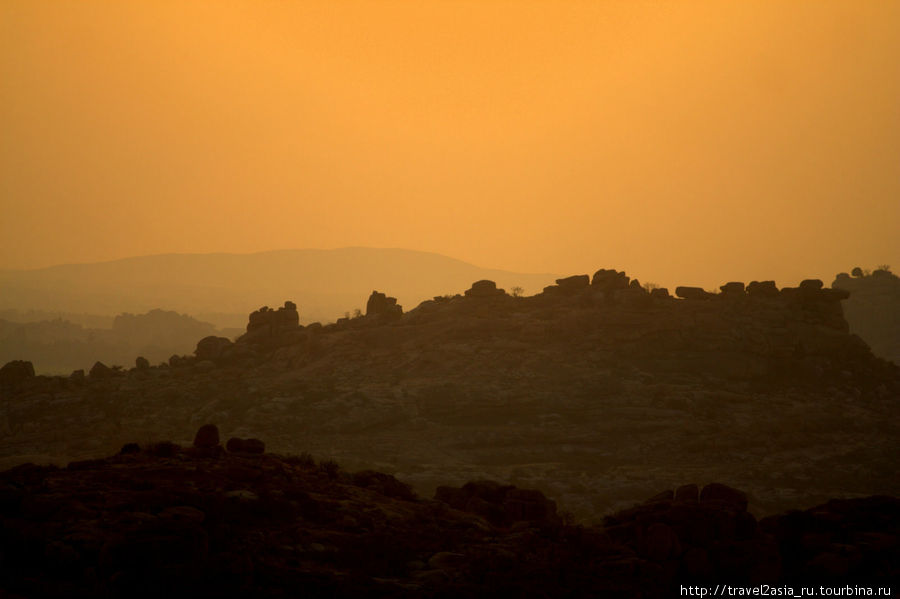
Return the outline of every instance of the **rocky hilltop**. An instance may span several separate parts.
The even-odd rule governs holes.
[[[349,473],[334,462],[267,453],[261,440],[231,438],[223,448],[217,427],[205,424],[186,448],[171,442],[124,445],[115,457],[70,463],[66,469],[25,465],[0,473],[0,594],[25,597],[295,596],[330,597],[680,597],[682,585],[768,585],[783,589],[814,585],[896,587],[900,579],[900,499],[881,496],[830,502],[810,509],[758,519],[747,510],[747,494],[723,484],[685,484],[606,517],[601,525],[585,526],[559,516],[555,503],[539,491],[481,479],[458,487],[439,487],[432,500],[420,498],[396,477],[373,471]]]
[[[426,496],[439,486],[487,478],[543,491],[558,500],[561,508],[589,521],[686,480],[722,482],[747,491],[752,509],[761,514],[819,503],[833,497],[900,493],[895,467],[900,450],[900,424],[895,417],[900,381],[899,367],[874,356],[862,339],[850,333],[840,305],[849,293],[809,279],[795,288],[778,289],[773,282],[726,283],[718,294],[692,287],[648,290],[622,272],[605,270],[560,279],[537,295],[520,298],[483,279],[459,295],[435,297],[408,311],[384,292],[372,292],[365,314],[328,324],[300,325],[299,307],[288,301],[279,309],[261,308],[250,316],[246,333],[235,342],[214,335],[200,340],[193,355],[175,356],[157,367],[142,363],[123,373],[99,365],[68,378],[33,377],[22,364],[3,368],[3,457],[7,466],[26,461],[60,462],[108,454],[130,439],[179,439],[185,428],[214,420],[229,436],[267,438],[272,450],[287,453],[306,451],[338,460],[350,468],[384,470],[409,482]]]

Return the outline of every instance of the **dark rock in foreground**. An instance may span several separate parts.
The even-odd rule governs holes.
[[[566,523],[555,513],[555,504],[539,492],[488,481],[439,489],[436,500],[421,500],[396,478],[370,470],[349,476],[331,461],[317,465],[311,458],[222,452],[202,455],[170,443],[144,448],[129,443],[117,457],[72,463],[65,469],[24,465],[0,474],[0,595],[62,597],[254,596],[405,597],[660,597],[677,595],[681,584],[896,584],[900,579],[900,498],[882,497],[834,501],[809,510],[770,517],[759,522],[746,510],[746,494],[724,485],[686,485],[606,518],[604,526],[586,527]],[[208,447],[212,430],[205,427],[196,436]]]

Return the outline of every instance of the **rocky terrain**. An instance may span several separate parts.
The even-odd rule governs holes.
[[[850,325],[850,330],[865,339],[876,355],[900,364],[900,277],[892,273],[885,267],[876,269],[867,273],[857,266],[851,274],[843,273],[838,274],[831,286],[849,291],[851,296],[843,302],[845,315]]]
[[[261,440],[231,438],[223,449],[216,426],[204,425],[187,448],[168,442],[124,445],[115,457],[70,463],[65,469],[23,465],[0,474],[0,594],[10,597],[310,596],[317,597],[678,597],[684,584],[772,585],[778,589],[868,584],[884,590],[900,583],[900,499],[882,496],[834,501],[810,509],[758,519],[747,511],[747,495],[723,484],[686,484],[605,518],[602,524],[584,527],[559,516],[556,504],[539,491],[488,481],[472,481],[460,487],[438,487],[433,499],[419,499],[403,481],[376,471],[348,472],[332,461],[316,462],[312,457],[271,455]]]
[[[860,337],[850,334],[840,306],[849,294],[811,279],[794,288],[777,289],[773,282],[729,283],[716,293],[680,286],[673,297],[664,289],[648,291],[621,271],[601,270],[592,275],[569,276],[531,297],[515,297],[488,281],[478,281],[461,295],[436,297],[405,313],[395,298],[374,291],[362,317],[302,326],[296,304],[255,310],[238,342],[212,335],[199,341],[193,355],[175,356],[159,367],[143,363],[120,373],[101,364],[68,377],[35,377],[30,365],[8,364],[2,371],[1,456],[5,468],[22,462],[59,463],[108,455],[130,440],[188,442],[183,431],[214,421],[227,436],[266,438],[270,450],[287,454],[307,451],[355,470],[370,469],[396,475],[426,497],[438,487],[486,478],[541,491],[583,522],[600,522],[603,516],[686,481],[723,483],[747,491],[752,512],[760,516],[840,498],[900,494],[896,469],[900,446],[900,422],[895,418],[900,382],[897,366],[875,357]]]

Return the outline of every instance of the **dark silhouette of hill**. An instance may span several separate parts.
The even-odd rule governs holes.
[[[5,551],[0,552],[0,593],[11,596],[72,597],[286,597],[607,597],[646,598],[683,596],[685,585],[771,585],[784,592],[788,585],[837,587],[867,585],[885,589],[900,582],[900,499],[882,496],[832,501],[809,509],[757,519],[748,508],[747,494],[723,484],[684,484],[605,518],[602,524],[584,526],[559,516],[555,503],[539,491],[485,480],[438,488],[433,500],[419,499],[405,482],[378,471],[347,472],[334,462],[266,453],[262,440],[231,438],[223,449],[216,426],[204,424],[188,446],[167,442],[125,444],[115,457],[71,463],[64,469],[26,465],[0,473],[0,533]]]
[[[857,267],[851,274],[841,273],[837,275],[831,287],[848,290],[851,296],[844,302],[844,311],[851,330],[865,339],[876,355],[900,364],[900,277],[892,273],[886,268],[880,268],[868,273]]]
[[[175,312],[156,309],[144,314],[121,314],[115,317],[108,328],[89,328],[61,319],[21,323],[0,320],[0,362],[6,362],[27,354],[36,365],[39,374],[67,374],[79,369],[88,370],[97,359],[111,365],[132,367],[139,356],[154,364],[167,360],[173,355],[191,351],[199,338],[214,334],[234,335],[235,331],[220,331],[213,325]]]
[[[490,278],[505,286],[520,286],[527,292],[536,292],[554,279],[553,275],[516,273],[482,268],[438,254],[398,249],[344,248],[332,250],[299,249],[243,254],[173,254],[137,257],[101,263],[63,265],[28,271],[0,271],[0,309],[7,308],[110,314],[125,312],[144,312],[159,307],[191,314],[222,327],[243,326],[246,314],[261,303],[279,301],[288,296],[304,305],[304,321],[332,321],[363,306],[369,291],[377,287],[388,287],[404,304],[414,305],[437,294],[450,293],[474,280]]]
[[[302,308],[292,302],[251,312],[244,335],[236,342],[214,334],[198,341],[192,355],[175,356],[165,364],[116,372],[98,363],[86,377],[34,377],[31,365],[9,364],[2,369],[1,457],[7,465],[28,461],[64,461],[107,454],[134,437],[177,438],[184,427],[214,420],[227,435],[266,438],[276,452],[310,451],[339,460],[352,468],[370,468],[399,475],[427,495],[440,485],[487,477],[543,491],[579,516],[590,520],[685,480],[718,481],[746,490],[759,511],[770,513],[842,496],[900,494],[894,460],[900,452],[900,424],[894,416],[900,388],[900,368],[873,355],[865,342],[849,332],[841,304],[848,292],[824,288],[817,279],[779,290],[773,282],[727,283],[719,294],[679,286],[676,299],[663,289],[646,290],[622,272],[602,269],[593,275],[568,276],[531,297],[514,297],[483,279],[462,294],[428,300],[408,312],[387,293],[371,292],[364,315],[330,324],[300,324]]]

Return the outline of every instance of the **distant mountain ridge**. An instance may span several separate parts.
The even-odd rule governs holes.
[[[31,270],[0,270],[0,309],[41,310],[109,314],[146,311],[157,308],[188,313],[222,327],[243,326],[248,312],[268,302],[274,304],[286,297],[294,298],[299,305],[301,322],[332,321],[357,308],[364,308],[366,299],[373,289],[378,289],[398,298],[399,303],[409,309],[438,293],[465,288],[475,280],[492,279],[502,287],[521,286],[525,293],[535,293],[554,281],[555,275],[522,273],[483,268],[440,254],[402,249],[350,247],[330,250],[308,249],[279,250],[245,254],[216,253],[206,254],[168,254],[134,257],[99,263],[69,264]]]

